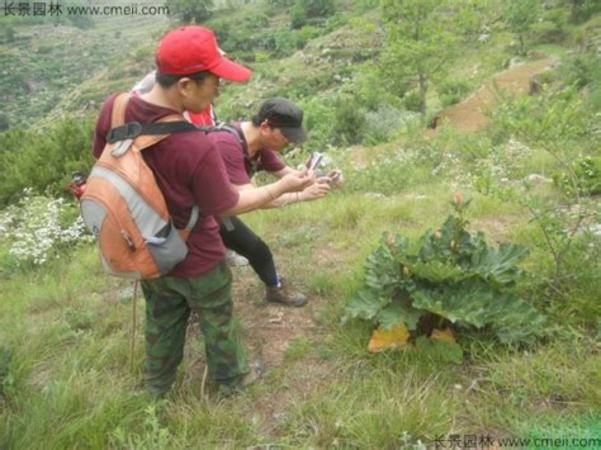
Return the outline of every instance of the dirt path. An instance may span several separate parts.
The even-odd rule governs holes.
[[[282,378],[286,380],[282,389],[281,383],[276,383],[255,402],[255,411],[260,418],[263,431],[271,435],[278,436],[281,432],[280,425],[286,418],[292,404],[310,394],[327,379],[330,369],[329,365],[315,355],[311,356],[312,342],[325,332],[317,323],[316,316],[323,305],[323,299],[310,295],[308,304],[300,309],[264,303],[264,287],[250,267],[235,268],[234,294],[236,314],[241,320],[245,343],[251,358],[260,358],[266,370],[266,378],[260,382],[270,384],[270,377]]]
[[[234,275],[233,292],[235,317],[241,322],[241,333],[250,363],[260,360],[265,370],[265,374],[257,384],[271,386],[254,401],[252,414],[258,419],[264,432],[277,437],[282,431],[280,427],[287,417],[292,404],[314,392],[319,385],[326,382],[331,371],[329,364],[312,353],[312,343],[326,332],[317,323],[315,318],[324,304],[324,300],[314,296],[309,296],[309,303],[303,308],[294,308],[264,303],[264,287],[250,266],[232,268]],[[205,367],[205,356],[196,345],[186,345],[186,358],[194,362],[187,370],[185,383],[191,383],[202,378]],[[194,342],[202,337],[196,324],[188,326],[188,342]],[[299,343],[292,351],[292,356],[288,358],[288,351],[295,343]]]
[[[442,111],[435,119],[437,126],[448,124],[461,131],[470,132],[481,130],[489,124],[490,120],[486,113],[498,103],[500,92],[510,93],[514,95],[520,95],[529,94],[532,77],[550,68],[556,62],[551,57],[526,63],[513,68],[496,74],[473,94],[461,102]]]

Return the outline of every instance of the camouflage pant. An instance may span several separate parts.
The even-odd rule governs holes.
[[[231,273],[226,264],[222,263],[217,268],[208,273],[196,278],[184,279],[165,276],[157,279],[142,281],[142,287],[146,301],[146,350],[145,377],[148,391],[154,395],[160,395],[168,391],[175,380],[177,368],[183,357],[183,353],[188,319],[192,310],[198,313],[200,326],[205,338],[205,347],[209,376],[218,383],[225,385],[236,383],[248,370],[243,349],[234,330],[232,318],[233,304],[231,294]]]

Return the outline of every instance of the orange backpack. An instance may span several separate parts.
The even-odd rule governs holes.
[[[152,172],[142,157],[142,152],[175,132],[199,130],[178,114],[169,115],[152,124],[142,124],[135,122],[125,123],[125,110],[131,94],[121,94],[116,97],[112,110],[111,127],[103,152],[90,173],[85,191],[81,198],[80,206],[81,214],[86,225],[94,234],[105,270],[114,275],[136,279],[152,279],[166,274],[188,254],[186,239],[199,218],[199,207],[194,206],[189,222],[183,231],[176,229],[170,216],[163,196]]]

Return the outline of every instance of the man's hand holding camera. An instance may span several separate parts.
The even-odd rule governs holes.
[[[276,183],[281,186],[282,193],[287,192],[297,192],[302,191],[306,188],[314,184],[316,180],[315,176],[313,172],[309,170],[303,171],[297,171],[291,172],[287,174]]]

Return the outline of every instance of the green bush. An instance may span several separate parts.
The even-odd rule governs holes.
[[[274,52],[276,56],[285,56],[289,55],[305,45],[306,40],[301,39],[297,33],[286,28],[279,29],[272,33]]]
[[[204,22],[211,17],[214,4],[213,5],[213,0],[166,0],[165,4],[169,9],[170,16],[179,16],[182,23],[190,23],[194,22],[198,24],[204,23]]]
[[[580,158],[572,163],[571,168],[571,172],[564,172],[553,177],[554,182],[565,192],[569,194],[573,194],[577,188],[580,193],[591,195],[601,194],[601,157],[589,157]]]
[[[332,141],[332,124],[334,121],[334,107],[320,98],[315,97],[311,97],[304,101],[300,102],[300,106],[304,109],[304,125],[310,137],[306,145],[308,149],[315,149],[320,151]]]
[[[389,141],[396,134],[407,126],[409,122],[416,119],[419,120],[419,115],[416,116],[414,113],[402,110],[389,105],[383,104],[375,111],[368,111],[365,115],[366,127],[363,142],[368,145],[374,145]]]
[[[298,39],[303,42],[303,46],[310,40],[318,37],[322,34],[321,30],[317,27],[309,25],[305,25],[299,30],[297,32]]]
[[[311,19],[324,18],[333,14],[335,9],[333,0],[295,0],[294,6],[292,7],[291,14],[291,26],[294,30],[300,28],[307,24]]]
[[[0,135],[0,207],[17,200],[25,188],[32,188],[35,193],[48,192],[55,196],[63,194],[73,172],[78,171],[88,172],[93,160],[91,154],[92,132],[94,123],[92,119],[68,118],[55,123],[50,129],[42,131],[32,131],[10,130]]]
[[[333,129],[333,143],[336,145],[354,145],[362,142],[366,126],[365,111],[358,102],[353,97],[341,96],[335,101],[335,107]]]
[[[211,27],[216,33],[220,46],[223,50],[235,56],[245,52],[245,54],[254,53],[260,50],[267,50],[271,53],[276,53],[284,47],[287,49],[297,49],[296,35],[292,34],[286,26],[275,30],[269,27],[269,17],[260,9],[248,9],[241,20],[239,15],[233,16],[232,15],[216,17],[208,22],[207,26]]]
[[[352,76],[352,82],[345,84],[345,90],[357,97],[363,106],[369,110],[375,111],[385,104],[400,109],[403,105],[402,101],[384,80],[378,67],[372,62],[361,63],[361,70],[356,70],[348,76]]]
[[[580,89],[591,84],[601,84],[601,58],[594,53],[589,53],[566,58],[560,67],[560,73],[566,84],[575,86]]]
[[[571,7],[570,20],[576,23],[581,23],[586,21],[590,18],[595,14],[601,12],[601,3],[597,0],[570,0]]]
[[[422,108],[422,102],[418,92],[413,90],[406,93],[403,97],[403,103],[406,109],[410,111],[416,112],[420,112]]]
[[[567,35],[566,31],[561,27],[554,23],[550,21],[543,21],[532,24],[531,31],[533,38],[533,42],[542,44],[549,43],[561,43],[566,39]]]
[[[438,89],[442,106],[445,107],[455,104],[463,100],[466,95],[470,92],[471,88],[470,83],[464,80],[448,80],[440,85],[439,89]]]

